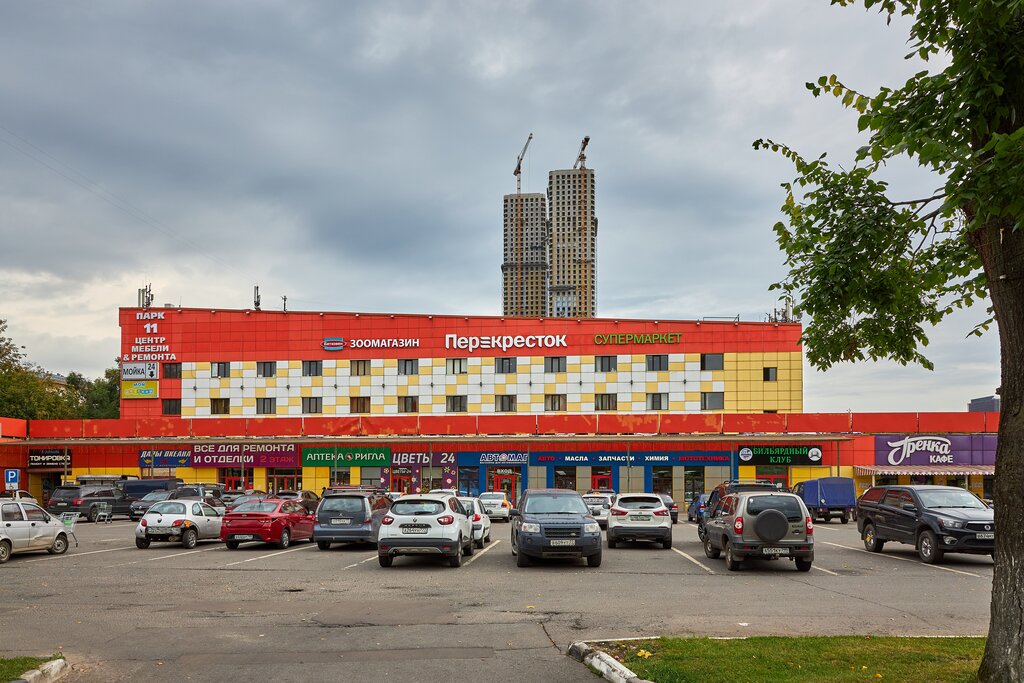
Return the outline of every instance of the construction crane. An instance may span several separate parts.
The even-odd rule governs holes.
[[[517,159],[514,174],[516,178],[516,255],[517,259],[516,272],[516,305],[513,311],[514,315],[523,315],[524,310],[522,293],[523,275],[523,254],[524,250],[522,210],[521,201],[521,168],[522,162],[533,136],[531,131]]]
[[[586,265],[587,255],[586,200],[587,195],[585,186],[586,174],[586,159],[585,152],[590,140],[590,136],[584,136],[576,161],[573,166],[573,170],[579,169],[579,200],[578,204],[579,228],[579,271],[577,305],[577,313],[578,317],[585,317],[587,310],[587,301],[589,290]]]

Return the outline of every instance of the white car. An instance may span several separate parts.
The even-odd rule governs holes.
[[[583,496],[584,501],[587,505],[592,515],[602,528],[606,528],[608,520],[609,512],[612,502],[612,496],[608,494],[588,494]]]
[[[481,492],[478,497],[488,516],[492,519],[504,520],[507,523],[510,519],[510,514],[512,506],[504,492],[499,491],[497,492]]]
[[[45,550],[51,554],[60,555],[68,550],[68,537],[66,528],[61,519],[48,513],[36,504],[27,500],[11,500],[5,499],[0,502],[0,564],[7,562],[12,554],[26,552]]]
[[[482,504],[479,499],[470,497],[459,497],[459,501],[471,516],[474,541],[476,548],[483,548],[485,544],[491,542],[491,521],[489,516],[484,509]]]
[[[658,494],[639,493],[635,494],[618,494],[609,511],[606,534],[608,548],[615,548],[618,542],[643,540],[660,542],[664,549],[670,549],[672,545],[672,525],[670,511]]]
[[[147,549],[152,542],[180,542],[182,546],[189,549],[194,548],[199,540],[219,540],[223,516],[219,511],[204,502],[197,500],[182,499],[160,501],[150,507],[140,521],[135,531],[136,545],[139,549]]]
[[[382,519],[378,534],[378,559],[381,567],[390,567],[397,555],[430,555],[446,557],[451,567],[461,567],[463,555],[470,556],[474,551],[472,519],[456,497],[444,494],[409,494],[401,497],[393,503],[389,511]]]
[[[20,489],[8,490],[0,491],[0,501],[12,500],[25,501],[34,503],[38,503],[34,496],[26,490]]]

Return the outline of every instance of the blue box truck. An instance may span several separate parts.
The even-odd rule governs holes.
[[[854,479],[847,477],[826,477],[802,481],[793,486],[792,492],[801,497],[811,514],[821,521],[827,522],[837,516],[844,525],[854,518],[856,506],[856,489]]]

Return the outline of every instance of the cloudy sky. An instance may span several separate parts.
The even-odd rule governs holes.
[[[778,304],[768,287],[785,273],[772,231],[792,169],[784,159],[751,149],[752,139],[771,136],[813,156],[825,151],[842,161],[859,145],[852,116],[831,99],[813,100],[803,83],[830,72],[863,91],[900,83],[921,64],[905,60],[907,26],[855,8],[831,8],[826,0],[718,0],[712,3],[648,2],[148,2],[91,0],[87,3],[9,2],[0,7],[0,315],[30,359],[53,371],[99,376],[118,354],[117,307],[135,305],[137,288],[151,282],[157,304],[228,308],[251,307],[253,285],[259,283],[265,308],[280,306],[284,294],[290,309],[435,313],[500,314],[501,195],[515,191],[514,162],[529,132],[535,135],[524,165],[523,191],[545,191],[548,170],[572,167],[583,134],[592,136],[587,160],[597,176],[598,315],[685,319],[737,315],[756,322]],[[993,332],[981,340],[966,335],[984,315],[982,310],[963,313],[934,331],[928,351],[936,372],[879,362],[806,373],[806,411],[957,410],[998,386],[998,344]],[[908,169],[892,170],[908,198],[938,182]]]

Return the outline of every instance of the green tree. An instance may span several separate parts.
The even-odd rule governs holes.
[[[0,416],[24,419],[71,419],[83,417],[84,396],[73,383],[62,384],[55,379],[53,375],[41,367],[27,361],[22,348],[6,335],[7,322],[0,318]]]
[[[75,372],[68,373],[67,382],[68,386],[78,393],[82,401],[82,412],[81,417],[85,419],[119,419],[120,383],[120,370],[116,367],[106,369],[103,377],[94,380],[90,380]]]
[[[1024,673],[1024,498],[1024,198],[1024,0],[859,0],[867,9],[876,8],[889,20],[902,14],[911,20],[909,59],[938,60],[949,66],[922,70],[897,89],[881,88],[873,95],[854,89],[832,74],[807,85],[814,95],[831,94],[859,113],[858,128],[869,133],[868,143],[856,152],[856,164],[848,170],[830,166],[824,155],[810,161],[782,143],[759,139],[753,145],[782,153],[795,164],[797,176],[784,185],[786,222],[774,226],[790,270],[778,284],[810,318],[803,333],[809,362],[824,369],[838,362],[886,358],[933,367],[919,349],[928,343],[926,330],[954,310],[988,299],[992,316],[974,331],[979,334],[994,321],[1000,338],[1002,404],[995,481],[996,547],[989,636],[979,680],[1020,683]],[[878,174],[887,161],[906,156],[934,174],[939,189],[924,198],[898,197]],[[856,0],[831,0],[835,5],[854,5]]]

